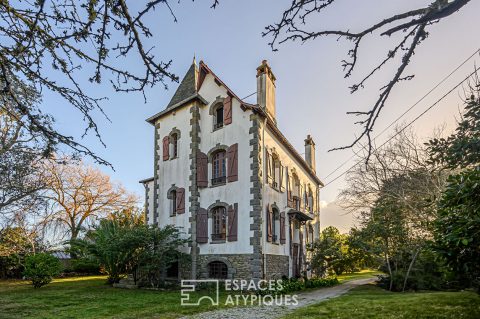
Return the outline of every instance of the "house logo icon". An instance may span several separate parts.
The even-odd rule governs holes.
[[[206,279],[202,280],[181,280],[181,306],[199,306],[201,302],[211,303],[214,307],[219,305],[219,281],[214,279]],[[215,292],[215,296],[210,295],[202,296],[195,296],[195,292],[198,287],[204,285],[209,285],[214,286]]]

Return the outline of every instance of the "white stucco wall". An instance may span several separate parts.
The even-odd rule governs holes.
[[[158,145],[158,177],[157,181],[158,185],[158,193],[155,195],[158,200],[158,210],[159,215],[157,220],[160,228],[170,224],[180,227],[187,237],[190,226],[189,219],[190,216],[188,199],[189,195],[188,191],[190,184],[189,178],[190,172],[190,143],[191,139],[190,134],[190,118],[191,120],[190,106],[185,106],[156,121],[161,125],[157,130],[159,140],[155,141]],[[167,192],[173,185],[179,188],[185,188],[185,213],[174,216],[170,216],[170,200],[167,199]],[[164,137],[169,135],[174,128],[180,132],[180,137],[178,140],[178,157],[163,162],[163,148],[162,141]],[[150,222],[154,222],[153,213]]]
[[[250,169],[250,153],[251,147],[249,143],[250,138],[249,131],[251,125],[250,118],[251,111],[242,111],[239,100],[232,98],[232,123],[214,131],[213,126],[213,116],[209,114],[209,109],[218,97],[227,97],[226,89],[216,84],[212,75],[208,73],[199,92],[209,103],[200,109],[200,135],[201,139],[200,150],[206,154],[218,144],[228,146],[238,143],[238,180],[221,186],[211,187],[212,170],[210,162],[208,173],[209,187],[200,189],[200,206],[206,209],[218,200],[230,204],[238,203],[238,240],[233,242],[227,242],[220,244],[211,244],[209,239],[209,243],[199,245],[201,254],[243,254],[252,253],[253,249],[250,245],[250,238],[253,233],[250,229],[251,220],[250,213],[251,208],[250,203],[251,196],[250,191],[251,184],[250,179],[251,174]],[[209,218],[209,235],[212,231],[212,220]]]
[[[286,236],[286,244],[271,243],[266,241],[266,231],[263,231],[264,252],[268,254],[281,255],[289,255],[290,242],[288,224],[288,217],[287,213],[290,209],[287,205],[287,186],[284,192],[279,191],[273,188],[267,183],[266,160],[266,151],[272,152],[273,147],[278,155],[281,163],[290,172],[294,167],[301,184],[309,184],[315,194],[317,187],[316,182],[297,160],[292,156],[290,152],[266,126],[262,124],[262,151],[262,162],[264,174],[263,175],[263,202],[264,206],[262,216],[265,221],[267,208],[267,204],[276,204],[280,212],[286,212],[285,232]],[[283,185],[287,185],[287,176],[284,171],[283,178]],[[294,231],[294,242],[298,242],[298,234]],[[304,231],[304,243],[306,240],[306,235]],[[316,219],[312,223],[318,222]],[[262,224],[266,225],[266,221]]]

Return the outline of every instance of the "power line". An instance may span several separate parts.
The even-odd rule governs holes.
[[[424,95],[404,112],[386,127],[377,135],[373,138],[373,142],[384,133],[397,122],[408,113],[422,101],[427,97],[455,73],[473,57],[480,52],[480,49],[478,49],[467,58],[458,66],[433,87]],[[354,152],[354,154],[337,167],[327,175],[324,177],[325,179],[332,175],[354,158],[358,155],[360,151],[364,150],[368,145],[364,145],[360,150]]]
[[[480,67],[476,67],[474,71],[461,81],[452,88],[439,99],[425,110],[416,117],[404,127],[389,138],[372,152],[373,153],[377,152],[381,148],[390,141],[401,133],[420,118],[437,105],[450,94],[460,86],[478,71]],[[324,188],[337,180],[348,172],[353,168],[363,162],[357,162],[341,174],[336,177],[332,180],[324,185]]]
[[[256,91],[252,93],[241,99],[242,100],[243,100],[252,96],[256,94],[257,92]]]

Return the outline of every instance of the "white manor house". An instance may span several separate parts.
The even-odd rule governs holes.
[[[191,266],[187,269],[172,268],[169,272],[170,277],[189,279],[215,278],[220,279],[274,279],[283,277],[301,276],[308,271],[308,255],[305,247],[319,236],[319,192],[323,184],[316,175],[315,158],[315,144],[310,135],[305,139],[305,159],[300,155],[277,127],[275,100],[275,77],[266,60],[257,69],[257,105],[243,102],[203,61],[198,64],[194,61],[165,109],[146,120],[154,127],[154,173],[152,178],[141,181],[145,187],[147,222],[161,227],[171,224],[180,227],[191,239],[188,252],[191,256]]]

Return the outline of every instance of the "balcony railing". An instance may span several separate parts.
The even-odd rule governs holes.
[[[226,182],[226,176],[219,176],[221,177],[212,178],[211,181],[212,185],[216,185],[225,184]]]
[[[225,240],[226,238],[226,233],[213,234],[212,232],[211,238],[212,236],[212,240],[216,241],[221,240]]]
[[[222,122],[218,123],[215,123],[214,126],[214,130],[216,130],[222,128],[224,125],[224,123]]]

